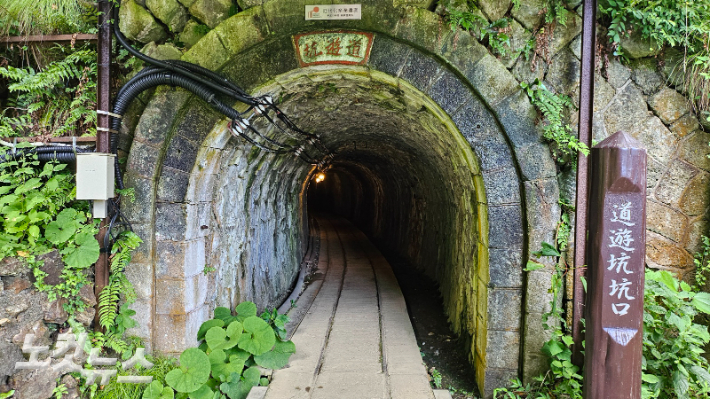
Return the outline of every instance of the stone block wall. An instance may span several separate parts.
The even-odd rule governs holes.
[[[549,307],[550,263],[545,269],[526,274],[521,271],[529,256],[543,241],[553,242],[560,211],[559,199],[574,204],[574,178],[568,169],[559,175],[547,144],[541,140],[536,111],[519,85],[539,78],[551,90],[578,99],[580,62],[581,22],[577,0],[567,25],[554,28],[542,53],[530,59],[497,56],[468,33],[450,30],[443,18],[417,2],[367,0],[363,5],[362,21],[303,21],[303,0],[240,1],[245,11],[228,18],[190,46],[181,58],[221,72],[250,91],[266,87],[292,92],[351,85],[343,76],[363,80],[363,87],[379,79],[391,80],[394,87],[413,87],[439,106],[475,152],[484,198],[461,198],[448,205],[463,209],[477,201],[482,205],[475,230],[479,233],[475,251],[479,265],[463,267],[461,275],[445,269],[438,278],[464,281],[441,293],[449,297],[454,325],[464,326],[473,336],[474,359],[478,354],[478,379],[487,394],[519,373],[527,379],[543,372],[546,362],[538,350],[547,337],[539,318]],[[157,349],[172,351],[191,340],[195,323],[213,307],[255,298],[263,305],[274,303],[296,275],[303,242],[303,194],[310,170],[242,146],[229,138],[226,122],[181,91],[158,91],[142,114],[130,152],[127,179],[145,201],[126,210],[137,219],[137,230],[156,239],[146,243],[137,256],[134,278],[143,295],[138,303],[147,315],[142,334],[152,337]],[[681,272],[687,278],[692,272],[692,253],[697,250],[700,235],[707,232],[708,184],[708,137],[678,88],[667,82],[671,70],[659,66],[658,59],[640,51],[627,67],[614,60],[601,64],[595,86],[594,138],[599,141],[618,130],[626,130],[649,147],[648,264]],[[362,70],[344,72],[333,66],[304,70],[299,82],[288,80],[299,74],[291,36],[297,32],[354,29],[376,33],[372,57]],[[481,16],[493,22],[500,14],[512,17],[511,43],[524,44],[539,31],[544,1],[526,2],[518,9],[500,7],[504,2],[480,0]],[[347,96],[329,104],[317,92],[310,98],[284,97],[285,110],[307,129],[317,129],[324,120],[299,113],[309,101],[331,111],[347,104]],[[420,250],[421,238],[396,233],[398,249],[424,264],[433,259]],[[424,200],[403,198],[409,209],[401,215],[422,213]],[[370,227],[373,236],[386,236],[397,229],[375,224]],[[152,2],[132,2],[155,17],[161,12]],[[457,234],[467,235],[474,219],[462,221]],[[202,1],[178,1],[195,18],[192,7]],[[180,293],[158,307],[157,302],[179,288]],[[161,333],[179,331],[181,338],[170,341]],[[217,270],[205,274],[197,265],[203,262]],[[127,133],[122,141],[127,152],[131,141]],[[451,252],[452,264],[466,261]],[[152,273],[156,278],[138,282],[141,276]],[[570,112],[569,122],[576,126],[576,112]],[[398,110],[397,100],[386,105]],[[408,227],[419,232],[416,222]],[[367,119],[382,123],[383,118]]]

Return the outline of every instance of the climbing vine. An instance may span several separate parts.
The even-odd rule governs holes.
[[[525,91],[534,106],[536,106],[542,117],[543,127],[543,135],[545,139],[554,144],[553,155],[557,162],[563,164],[568,162],[575,163],[577,151],[585,155],[589,155],[589,149],[587,145],[579,141],[577,137],[573,135],[572,130],[569,124],[564,123],[564,114],[567,110],[576,108],[568,96],[560,94],[556,94],[548,90],[540,80],[536,79],[534,83],[530,85],[524,82],[520,84]]]

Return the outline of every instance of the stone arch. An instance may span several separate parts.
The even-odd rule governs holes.
[[[269,85],[282,87],[299,72],[292,41],[296,32],[342,29],[356,29],[375,33],[371,57],[364,67],[347,69],[347,73],[366,76],[408,89],[434,104],[475,153],[482,205],[489,219],[481,225],[478,258],[486,267],[478,269],[474,288],[478,296],[473,318],[480,316],[484,324],[474,321],[472,348],[481,389],[486,392],[507,383],[509,378],[537,373],[545,362],[538,354],[543,338],[539,316],[548,308],[549,274],[544,270],[523,275],[522,270],[529,251],[552,239],[559,215],[556,167],[534,124],[536,112],[505,67],[469,35],[450,31],[435,14],[415,7],[363,7],[362,21],[303,22],[303,1],[272,0],[227,19],[188,51],[182,59],[218,70],[253,93]],[[221,244],[214,226],[249,229],[252,215],[259,215],[265,200],[258,189],[246,193],[248,187],[276,186],[276,197],[289,206],[276,209],[277,217],[289,219],[290,228],[306,237],[303,198],[311,169],[290,164],[232,143],[223,118],[183,90],[159,89],[147,105],[135,130],[126,173],[127,184],[136,190],[137,203],[126,205],[124,210],[146,242],[135,256],[128,273],[136,286],[142,330],[137,332],[157,350],[176,353],[192,343],[199,324],[208,317],[219,295],[238,300],[236,292],[220,293],[213,289],[217,275],[202,272],[212,262],[235,262],[228,258],[210,259]],[[271,242],[269,252],[284,251],[291,271],[280,276],[273,293],[266,293],[272,305],[296,276],[305,240],[299,242]],[[244,174],[250,180],[246,186],[231,191],[232,197],[220,200],[221,206],[244,207],[247,218],[241,219],[215,208],[214,188],[225,171]],[[341,66],[309,69],[314,81],[325,81],[345,72]],[[266,162],[287,180],[258,170]],[[261,278],[274,278],[274,271],[255,268],[244,272],[262,273]],[[235,275],[223,274],[219,278],[237,280]],[[263,229],[275,229],[267,220]]]

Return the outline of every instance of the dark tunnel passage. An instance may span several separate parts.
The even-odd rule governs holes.
[[[339,70],[337,74],[326,70],[319,76],[311,71],[308,76],[280,86],[281,107],[284,111],[303,116],[298,121],[304,128],[317,134],[336,155],[322,182],[315,183],[315,170],[308,176],[307,189],[300,193],[309,210],[330,212],[348,218],[385,251],[396,255],[438,283],[446,314],[454,331],[464,337],[470,345],[470,359],[474,358],[476,329],[486,329],[485,308],[478,306],[479,298],[486,298],[487,290],[484,281],[487,276],[487,213],[484,188],[476,157],[470,146],[444,111],[428,97],[406,83],[374,71],[366,75]]]

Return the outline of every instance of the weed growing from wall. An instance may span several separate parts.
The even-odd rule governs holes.
[[[553,156],[557,162],[561,164],[570,163],[575,164],[577,153],[580,152],[586,156],[590,153],[587,145],[581,142],[572,133],[571,127],[563,122],[565,111],[576,108],[568,96],[554,93],[548,90],[540,80],[536,79],[534,83],[530,85],[524,82],[520,84],[530,99],[532,104],[536,107],[542,116],[543,130],[543,137],[552,144]]]

